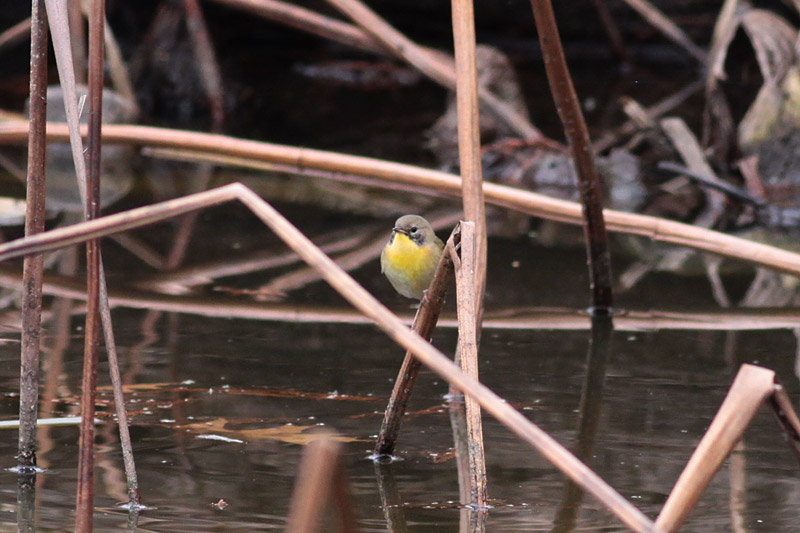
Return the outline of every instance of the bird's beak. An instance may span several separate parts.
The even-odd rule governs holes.
[[[407,235],[408,235],[408,231],[405,229],[401,227],[394,227],[392,231],[397,233],[401,233]]]

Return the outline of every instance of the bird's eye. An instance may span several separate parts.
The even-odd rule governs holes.
[[[418,229],[416,226],[412,226],[409,231],[411,232],[409,233],[415,233],[419,230]]]

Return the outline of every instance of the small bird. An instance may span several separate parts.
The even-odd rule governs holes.
[[[420,216],[414,215],[406,215],[399,218],[392,229],[392,233],[388,242],[381,253],[381,271],[388,279],[397,292],[408,298],[421,299],[432,279],[444,248],[444,244],[436,235],[427,220]]]

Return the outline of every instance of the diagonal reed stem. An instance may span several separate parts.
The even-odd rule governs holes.
[[[87,312],[86,316],[81,404],[80,441],[78,463],[78,485],[76,499],[75,531],[80,532],[91,532],[93,525],[95,409],[98,355],[101,332],[100,303],[100,281],[101,273],[99,240],[90,240],[86,245],[87,277]],[[102,111],[102,97],[104,73],[104,46],[105,0],[92,0],[89,19],[89,88],[88,98],[89,102],[87,155],[86,220],[96,220],[100,214],[100,170],[102,139],[101,135]]]
[[[404,415],[420,368],[422,363],[414,357],[412,351],[407,351],[388,402],[374,452],[375,459],[391,456],[394,452],[401,422]],[[447,242],[430,285],[421,301],[411,328],[422,338],[430,341],[447,294],[448,288],[453,276],[453,263],[449,251],[460,245],[460,227],[458,224],[453,230]]]
[[[745,364],[740,369],[723,403],[672,490],[658,517],[656,524],[665,531],[677,531],[684,522],[701,495],[743,434],[761,404],[774,393],[775,372],[761,367]]]

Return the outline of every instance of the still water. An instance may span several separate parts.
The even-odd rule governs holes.
[[[150,507],[137,520],[140,531],[252,531],[284,528],[297,468],[310,432],[323,426],[342,437],[349,482],[362,531],[387,531],[387,509],[382,506],[382,492],[394,490],[393,531],[459,531],[459,494],[445,382],[429,372],[421,374],[398,442],[399,461],[378,468],[368,457],[403,353],[372,325],[276,322],[170,314],[118,306],[114,313],[143,502]],[[656,516],[682,469],[722,401],[740,363],[752,362],[775,370],[795,402],[800,394],[795,368],[796,340],[791,331],[616,331],[602,377],[591,386],[599,422],[588,462],[595,471],[650,517]],[[588,333],[581,330],[485,329],[481,346],[480,379],[560,442],[577,447],[579,408],[587,370]],[[796,531],[800,486],[797,464],[770,413],[762,408],[740,446],[719,472],[685,525],[686,531]],[[570,497],[565,477],[493,419],[484,417],[490,499],[488,531],[625,531],[624,527],[590,496]],[[586,292],[583,251],[544,249],[525,239],[493,239],[487,300],[490,311],[508,305],[582,309]],[[77,427],[44,427],[40,429],[40,465],[46,469],[37,479],[36,526],[45,532],[72,528],[77,459]],[[56,316],[51,316],[45,338],[42,416],[78,415],[83,316],[76,311],[59,336]],[[96,482],[96,529],[106,531],[129,528],[127,513],[116,506],[126,500],[124,477],[105,364],[101,369]],[[713,308],[713,300],[706,280],[655,273],[618,298],[618,307],[644,310]],[[8,326],[0,344],[0,416],[16,419],[19,334]],[[392,308],[408,315],[414,311],[378,274],[378,261],[371,261],[353,274]],[[2,472],[0,518],[6,531],[16,529],[16,475]],[[289,305],[317,301],[327,309],[347,308],[322,282],[289,294]],[[16,430],[1,430],[0,457],[7,468],[14,465]],[[440,327],[433,342],[448,354],[455,348],[455,330]],[[200,234],[228,212],[217,212],[201,219]],[[48,299],[54,314],[60,300]]]
[[[426,370],[420,376],[398,441],[398,461],[377,467],[369,457],[403,352],[373,325],[307,318],[298,322],[203,316],[203,309],[181,313],[152,310],[196,297],[219,312],[224,300],[265,308],[345,313],[349,308],[332,290],[318,281],[293,290],[279,303],[255,301],[242,292],[269,282],[275,272],[220,279],[194,293],[137,301],[152,270],[108,238],[103,250],[112,290],[126,290],[127,300],[113,311],[143,504],[136,528],[141,531],[255,531],[284,529],[301,456],[314,430],[326,428],[340,435],[359,526],[365,532],[385,531],[402,532],[459,532],[461,512],[446,383]],[[796,406],[800,395],[796,366],[798,343],[792,329],[724,331],[703,329],[616,331],[606,360],[590,367],[600,373],[587,389],[589,334],[581,329],[492,328],[488,319],[480,347],[480,379],[566,447],[590,450],[585,460],[601,477],[651,518],[656,517],[679,475],[719,407],[741,363],[754,363],[775,370]],[[444,112],[446,93],[429,83],[383,91],[354,89],[308,78],[311,71],[319,72],[318,57],[293,48],[255,20],[249,38],[238,24],[213,24],[233,106],[227,132],[233,135],[435,166],[422,135]],[[685,532],[798,532],[799,467],[770,413],[763,408],[686,521]],[[486,531],[625,531],[621,523],[590,496],[575,496],[562,474],[493,419],[483,417],[491,505]],[[490,238],[487,312],[531,306],[583,313],[588,294],[584,252],[579,248],[546,248],[530,235],[512,239]],[[397,214],[412,211],[393,195],[371,196],[342,184],[303,191],[284,190],[291,178],[260,185],[259,192],[273,200],[313,199],[314,207],[277,206],[310,235],[368,225],[364,240],[387,234]],[[83,304],[46,296],[41,417],[78,416],[83,338]],[[65,531],[73,529],[78,430],[70,427],[41,427],[35,513],[37,530]],[[618,97],[632,95],[648,106],[676,89],[674,78],[693,82],[695,74],[682,67],[663,73],[658,66],[620,78],[612,68],[592,63],[574,75],[594,133],[610,126]],[[250,215],[236,206],[212,209],[200,215],[183,266],[257,253],[282,254],[285,249]],[[126,488],[105,364],[101,366],[96,464],[95,529],[115,532],[131,527],[125,510]],[[650,273],[615,301],[619,310],[719,311],[706,277]],[[19,315],[12,302],[0,318],[0,419],[18,418]],[[178,172],[150,159],[152,176],[135,181],[133,196],[113,208],[119,210],[193,190],[176,178],[202,173],[191,166]],[[547,131],[560,131],[540,65],[525,64],[521,74],[534,120]],[[414,309],[380,277],[377,253],[352,275],[396,312],[411,317]],[[0,530],[17,530],[17,476],[5,468],[0,471]],[[163,224],[135,234],[140,241],[166,256],[173,227]],[[0,467],[15,466],[17,430],[1,429]],[[584,394],[597,418],[596,434],[579,442],[580,406]],[[16,97],[0,96],[19,112],[27,89],[27,55],[18,70]],[[433,342],[445,353],[453,353],[456,341],[453,328],[439,328]],[[725,281],[740,298],[753,272],[740,272]],[[170,115],[156,105],[149,123],[186,125]],[[632,261],[614,251],[615,272],[622,273]],[[272,39],[277,43],[270,54],[255,53],[254,48]],[[431,200],[416,196],[410,205],[419,210]],[[220,170],[219,182],[242,180]],[[446,313],[453,317],[452,291]]]

